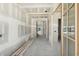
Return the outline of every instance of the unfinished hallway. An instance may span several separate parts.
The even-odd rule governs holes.
[[[79,54],[79,23],[78,24],[79,20],[79,4],[75,3],[0,3],[0,56],[78,56]]]

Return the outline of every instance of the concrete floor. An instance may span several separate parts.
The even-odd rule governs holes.
[[[25,56],[60,56],[60,43],[56,42],[55,41],[53,46],[52,48],[48,40],[47,41],[45,37],[39,37],[35,39],[34,40],[32,44],[28,49],[29,50],[25,51],[26,52],[22,55]]]

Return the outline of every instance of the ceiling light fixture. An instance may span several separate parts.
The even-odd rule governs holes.
[[[48,12],[46,9],[45,12]]]

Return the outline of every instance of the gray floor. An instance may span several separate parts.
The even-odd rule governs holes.
[[[48,40],[47,41],[45,37],[40,37],[35,39],[34,40],[32,44],[28,49],[29,50],[25,51],[26,52],[22,55],[25,56],[59,56],[60,54],[60,43],[56,42],[55,41],[53,46],[52,48]]]

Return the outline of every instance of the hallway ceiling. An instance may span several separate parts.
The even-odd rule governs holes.
[[[44,7],[52,7],[53,3],[19,3],[20,6],[22,6],[22,8],[31,8]]]
[[[18,5],[21,9],[27,13],[48,13],[53,9],[53,5],[55,4],[52,3],[18,3]]]

